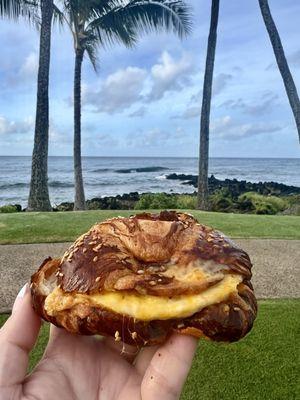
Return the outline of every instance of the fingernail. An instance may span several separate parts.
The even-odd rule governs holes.
[[[24,297],[25,294],[28,286],[28,283],[26,283],[21,289],[18,294],[17,297],[18,299],[19,297],[19,299]]]

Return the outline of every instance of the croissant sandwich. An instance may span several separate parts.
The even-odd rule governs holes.
[[[60,259],[47,258],[31,279],[31,289],[34,309],[43,319],[74,333],[87,335],[92,334],[109,335],[119,341],[140,346],[152,345],[162,343],[173,332],[208,338],[218,341],[237,341],[248,333],[252,326],[257,312],[257,304],[250,281],[251,277],[251,263],[247,254],[221,233],[197,222],[191,214],[164,211],[159,214],[142,213],[128,218],[119,217],[110,219],[95,225],[86,233],[79,237]]]

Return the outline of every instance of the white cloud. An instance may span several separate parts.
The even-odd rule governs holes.
[[[260,135],[264,135],[270,133],[274,133],[282,130],[282,127],[273,123],[240,123],[234,120],[229,116],[224,116],[224,117],[217,119],[212,122],[210,131],[212,135],[213,135],[220,139],[227,140],[238,140],[254,136]]]
[[[26,58],[24,62],[19,71],[20,78],[25,78],[29,79],[37,76],[38,68],[38,54],[35,52],[31,52]]]
[[[0,115],[0,135],[6,136],[4,135],[24,134],[29,132],[33,129],[34,125],[34,121],[32,117],[28,117],[21,121],[10,120],[5,117]]]
[[[97,112],[105,112],[111,114],[118,112],[122,112],[140,99],[147,73],[144,69],[129,66],[125,69],[119,70],[109,75],[105,80],[101,82],[100,87],[97,89],[91,86],[83,85],[82,98],[83,104],[93,106]]]
[[[175,130],[171,131],[164,130],[159,128],[154,128],[147,131],[141,131],[137,133],[127,135],[127,145],[130,147],[143,147],[147,146],[152,147],[156,147],[156,146],[160,147],[169,143],[176,139],[177,144],[185,140],[186,134],[183,128],[179,126]]]
[[[166,92],[173,91],[177,91],[183,89],[185,86],[190,84],[190,75],[194,67],[191,56],[187,53],[184,53],[179,60],[175,60],[167,51],[164,51],[161,56],[158,63],[154,65],[151,69],[152,84],[152,88],[148,96],[149,101],[157,100],[162,98]]]

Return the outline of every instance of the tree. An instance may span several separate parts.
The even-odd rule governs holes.
[[[49,130],[49,98],[48,94],[49,82],[50,54],[51,46],[51,29],[54,5],[52,0],[40,0],[41,14],[40,41],[37,92],[36,118],[35,123],[34,146],[32,156],[32,163],[30,189],[27,211],[52,211],[51,207],[48,188],[48,152]]]
[[[210,28],[208,40],[206,62],[204,79],[202,101],[200,131],[199,161],[198,184],[198,188],[197,205],[199,209],[205,210],[209,210],[209,204],[208,197],[209,193],[208,188],[208,172],[209,150],[209,134],[210,114],[212,90],[213,77],[215,54],[217,38],[217,31],[219,11],[219,0],[212,0],[211,9],[211,15]]]
[[[32,159],[30,190],[27,211],[50,211],[51,207],[48,189],[48,152],[49,108],[48,91],[49,83],[50,50],[51,42],[51,28],[53,13],[55,11],[55,16],[58,17],[56,6],[53,4],[53,0],[4,0],[0,2],[0,16],[4,16],[16,19],[20,16],[22,16],[36,24],[40,30],[40,43],[37,94],[36,116],[35,125],[34,145]],[[40,17],[38,10],[40,7]]]
[[[103,47],[118,42],[123,43],[126,47],[131,47],[136,44],[139,32],[159,31],[163,29],[172,30],[181,37],[189,33],[190,29],[190,20],[189,7],[181,0],[133,0],[125,2],[121,0],[65,0],[61,16],[64,18],[72,33],[74,41],[75,57],[74,84],[74,160],[75,195],[74,210],[80,210],[85,209],[85,199],[82,173],[81,152],[81,71],[84,54],[87,54],[95,70],[97,70],[97,50],[99,46]]]
[[[299,98],[295,84],[286,59],[284,51],[277,28],[273,19],[271,13],[268,3],[268,0],[259,0],[259,4],[262,16],[272,45],[277,64],[284,83],[285,88],[289,101],[295,120],[299,138],[300,142],[300,103]]]

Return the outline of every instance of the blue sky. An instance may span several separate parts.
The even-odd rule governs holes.
[[[210,13],[210,0],[190,0],[194,10],[193,34],[181,42],[174,34],[154,34],[141,37],[136,48],[130,50],[118,45],[105,50],[101,48],[98,55],[100,69],[97,76],[87,59],[83,60],[83,75],[82,146],[84,155],[93,156],[177,156],[194,157],[198,155],[200,106]],[[258,1],[222,0],[220,10],[211,117],[210,156],[215,157],[299,157],[299,145],[295,125],[281,78],[276,65],[272,49],[259,10]],[[39,38],[36,31],[24,23],[16,23],[0,20],[0,38],[1,46],[0,73],[0,155],[32,155],[36,95],[36,80]],[[53,31],[50,88],[50,155],[72,155],[73,116],[72,103],[73,61],[73,48],[70,34],[66,28],[62,32],[57,29]],[[300,31],[299,24],[300,4],[298,0],[269,0],[296,85],[300,93]]]

